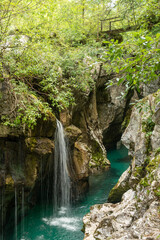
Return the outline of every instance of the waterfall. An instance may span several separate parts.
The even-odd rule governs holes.
[[[1,197],[1,226],[0,235],[0,239],[3,240],[3,226],[4,218],[3,214],[4,208],[3,210],[4,206],[4,195],[5,197],[4,192],[4,186],[2,186]]]
[[[71,199],[71,184],[68,170],[69,166],[69,158],[67,146],[65,138],[65,135],[63,127],[60,121],[57,120],[57,126],[55,136],[55,147],[54,166],[54,189],[53,193],[54,207],[55,211],[56,211],[58,207],[69,207]]]
[[[23,221],[22,228],[22,235],[24,232],[24,219],[25,215],[24,202],[25,197],[24,194],[24,186],[22,186],[22,207],[21,220]]]
[[[17,188],[15,185],[15,240],[17,240]]]

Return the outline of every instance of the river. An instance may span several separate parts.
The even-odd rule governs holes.
[[[108,152],[107,156],[111,163],[111,167],[108,171],[98,174],[90,176],[89,181],[89,191],[82,200],[71,206],[69,210],[63,207],[59,210],[57,216],[53,216],[53,206],[47,206],[47,208],[42,205],[39,205],[30,210],[29,213],[17,227],[17,240],[83,240],[83,234],[81,230],[83,226],[82,219],[85,214],[89,212],[89,209],[92,205],[106,202],[109,192],[117,182],[120,176],[128,167],[130,163],[128,156],[128,150],[123,146],[118,150],[114,149],[109,151]],[[7,240],[16,239],[12,236],[8,236]]]

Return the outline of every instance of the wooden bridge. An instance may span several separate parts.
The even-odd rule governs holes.
[[[101,33],[112,34],[116,33],[120,33],[124,32],[133,31],[137,29],[138,29],[138,25],[134,25],[130,26],[129,24],[126,26],[121,28],[117,28],[113,27],[113,23],[120,22],[121,22],[124,20],[120,17],[114,17],[110,18],[101,20]]]

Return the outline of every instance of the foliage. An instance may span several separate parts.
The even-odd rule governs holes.
[[[7,115],[3,115],[1,119],[2,120],[3,120],[5,125],[8,125],[12,127],[16,127],[22,125],[20,124],[26,125],[30,128],[33,128],[36,124],[37,119],[43,117],[44,120],[50,115],[51,109],[48,104],[36,96],[35,92],[29,90],[27,86],[22,82],[18,82],[14,80],[12,80],[12,90],[11,94],[13,95],[15,99],[15,103],[14,112],[16,112],[16,114],[12,117]]]
[[[146,31],[140,30],[131,34],[130,33],[130,38],[128,42],[123,43],[119,44],[113,41],[108,43],[108,49],[104,55],[105,67],[108,72],[115,72],[122,77],[116,79],[118,84],[124,83],[126,87],[126,95],[130,89],[136,89],[139,93],[142,83],[146,84],[157,79],[160,74],[160,61],[159,63],[160,55],[160,50],[158,46],[160,39],[160,33],[158,33],[154,36],[150,36],[152,35]],[[112,80],[108,83],[108,87],[109,86],[114,84]]]
[[[158,31],[159,22],[158,1],[154,0],[144,1],[146,0],[117,0],[115,4],[108,0],[64,0],[54,1],[48,0],[44,1],[38,0],[1,0],[0,11],[0,80],[4,80],[9,81],[12,86],[13,92],[18,100],[14,112],[14,120],[10,122],[10,117],[3,116],[3,121],[12,126],[17,126],[24,123],[31,127],[35,125],[37,119],[56,109],[60,111],[75,104],[76,92],[89,93],[96,86],[93,77],[97,65],[103,61],[107,72],[116,72],[120,77],[116,79],[118,84],[124,83],[126,86],[126,93],[131,89],[135,88],[140,92],[141,83],[147,83],[152,80],[157,79],[160,69],[159,57],[160,53],[158,46],[160,38]],[[126,23],[134,24],[138,21],[142,23],[144,29],[124,35],[124,42],[119,44],[113,40],[106,42],[107,47],[102,47],[100,32],[100,19],[110,17],[120,14]],[[143,4],[143,12],[140,11]],[[148,26],[151,21],[152,26]],[[112,80],[109,85],[113,85]]]

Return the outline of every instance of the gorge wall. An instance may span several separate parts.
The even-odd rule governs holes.
[[[132,112],[129,124],[122,137],[123,144],[129,149],[129,153],[132,157],[132,162],[128,170],[124,172],[115,187],[111,191],[108,200],[111,203],[106,203],[91,207],[90,213],[85,216],[83,220],[85,229],[85,240],[100,239],[104,239],[108,240],[115,239],[144,239],[142,240],[151,239],[158,239],[160,235],[160,154],[160,144],[159,140],[160,132],[160,109],[159,105],[160,101],[160,92],[158,91],[157,93],[150,95],[139,102],[139,104],[135,106]]]
[[[2,226],[9,222],[13,222],[14,218],[15,200],[15,190],[17,193],[17,197],[18,211],[20,215],[22,204],[22,191],[24,194],[25,202],[24,204],[26,209],[31,207],[44,198],[50,199],[52,195],[53,168],[54,150],[54,137],[56,126],[56,117],[50,112],[48,119],[38,119],[37,124],[33,129],[28,129],[24,124],[18,128],[6,126],[1,120],[0,126],[0,194],[0,206],[2,214],[0,225]],[[115,90],[103,90],[107,76],[99,77],[99,69],[95,76],[95,80],[98,86],[91,91],[75,93],[76,99],[76,105],[70,109],[67,109],[61,112],[59,117],[64,126],[69,141],[68,145],[70,150],[70,156],[73,162],[73,168],[75,173],[72,179],[77,188],[73,190],[76,194],[80,194],[86,191],[88,187],[88,178],[89,174],[106,169],[111,165],[107,159],[105,147],[103,143],[103,132],[115,118],[115,113],[120,105],[118,101],[114,103],[114,99],[116,96]],[[4,80],[0,86],[1,93],[0,108],[1,119],[6,115],[12,117],[16,105],[19,100],[11,90],[11,86],[7,80]],[[102,123],[107,118],[108,112],[110,116],[109,122]],[[121,121],[123,121],[123,111],[125,107],[122,106]],[[10,220],[7,216],[11,208],[12,210]],[[112,105],[112,109],[108,111],[109,105]],[[101,107],[102,101],[105,108]],[[101,113],[107,112],[105,116]]]
[[[70,151],[70,156],[73,162],[73,168],[75,173],[72,177],[72,181],[76,188],[72,191],[76,194],[84,193],[88,187],[88,178],[89,174],[106,169],[111,166],[106,156],[106,148],[112,146],[120,139],[121,135],[124,130],[121,126],[126,117],[128,118],[130,108],[129,104],[133,99],[138,97],[133,92],[129,93],[127,99],[120,99],[121,93],[124,89],[124,86],[116,86],[106,89],[105,84],[108,80],[115,76],[108,76],[102,69],[98,65],[93,75],[95,86],[92,90],[88,90],[84,92],[75,92],[76,105],[61,112],[58,117],[63,124],[68,138],[68,144]],[[24,205],[25,209],[30,208],[45,197],[45,201],[50,201],[52,194],[54,147],[54,137],[56,126],[56,117],[50,112],[47,119],[42,118],[37,120],[37,125],[32,129],[28,129],[24,124],[18,128],[4,126],[1,120],[0,127],[0,207],[2,215],[0,221],[1,229],[9,222],[13,222],[14,217],[15,199],[15,190],[17,193],[17,201],[19,218],[21,218],[20,214],[22,205],[22,193],[24,193],[25,202]],[[0,111],[1,119],[3,119],[3,115],[13,116],[17,100],[11,90],[9,82],[5,80],[0,84],[1,95],[0,104]],[[7,217],[10,211],[10,219]]]

